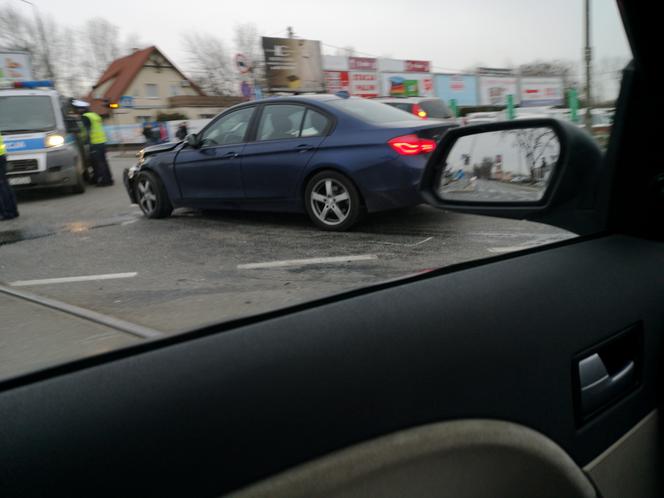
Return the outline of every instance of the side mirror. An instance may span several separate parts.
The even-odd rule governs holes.
[[[66,118],[65,121],[65,129],[67,133],[76,133],[80,132],[80,129],[79,124],[77,120],[72,118]]]
[[[199,148],[201,144],[201,143],[197,134],[191,133],[193,134],[188,134],[185,138],[185,140],[186,144],[194,148]]]
[[[443,209],[468,213],[517,219],[526,219],[554,225],[579,233],[589,233],[603,228],[604,220],[601,209],[597,209],[603,162],[603,153],[593,138],[573,124],[553,119],[529,119],[485,124],[452,129],[445,134],[427,163],[421,186],[422,195],[428,203]]]

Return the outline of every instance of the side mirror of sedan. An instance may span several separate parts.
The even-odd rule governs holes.
[[[198,134],[193,133],[192,134],[188,134],[185,138],[185,140],[186,144],[194,148],[196,148],[200,147],[200,141],[197,135]]]
[[[602,229],[604,224],[604,210],[598,208],[603,177],[604,154],[593,138],[586,132],[573,124],[553,119],[530,119],[493,123],[450,129],[443,137],[428,162],[421,184],[422,195],[429,204],[447,210],[484,215],[542,222],[579,233],[589,233]]]

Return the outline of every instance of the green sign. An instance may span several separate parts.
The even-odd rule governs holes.
[[[568,92],[568,106],[570,110],[570,117],[572,122],[577,123],[579,122],[579,118],[578,114],[579,104],[577,90],[575,89],[570,89]]]
[[[449,106],[454,116],[458,118],[459,117],[459,113],[457,101],[456,99],[450,99],[449,104]]]
[[[514,98],[512,94],[508,94],[507,97],[507,117],[510,121],[511,120],[515,119]]]

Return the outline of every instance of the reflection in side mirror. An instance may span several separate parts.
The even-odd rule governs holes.
[[[444,167],[438,179],[436,189],[439,197],[444,201],[452,201],[486,203],[536,202],[543,198],[560,159],[560,142],[554,129],[547,127],[528,127],[476,133],[460,137],[453,145],[446,157]]]
[[[198,148],[200,144],[200,142],[197,135],[192,133],[193,134],[188,134],[185,138],[185,142],[190,146],[194,148]]]

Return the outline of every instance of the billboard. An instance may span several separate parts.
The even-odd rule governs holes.
[[[564,83],[561,77],[525,77],[521,79],[521,106],[549,106],[564,105]]]
[[[350,92],[349,75],[348,71],[325,71],[325,84],[327,93],[336,93],[340,91],[346,91]]]
[[[439,74],[434,77],[435,95],[448,103],[453,99],[456,100],[458,106],[478,106],[477,89],[477,77],[473,75],[453,74]]]
[[[429,61],[420,61],[406,60],[404,63],[404,69],[406,72],[427,73],[431,72],[431,65]]]
[[[282,92],[322,92],[324,88],[321,49],[320,42],[311,40],[263,37],[262,42],[265,57],[268,86],[271,91]]]
[[[19,52],[17,53],[0,53],[0,80],[9,80],[13,81],[26,80],[33,80],[29,54]]]
[[[350,81],[350,91],[351,95],[367,98],[374,98],[380,96],[380,88],[378,74],[374,72],[351,71],[349,75]]]
[[[361,57],[348,57],[348,65],[350,70],[363,71],[376,71],[378,63],[377,64],[377,59],[373,58]]]
[[[507,95],[513,95],[514,99],[514,104],[518,104],[520,101],[518,89],[518,78],[511,76],[479,76],[479,87],[480,105],[487,105],[502,106],[507,104]]]
[[[433,78],[430,74],[412,73],[384,73],[382,76],[382,83],[383,95],[390,96],[434,96],[434,89]]]

